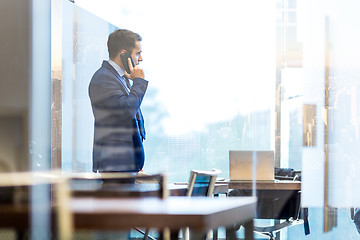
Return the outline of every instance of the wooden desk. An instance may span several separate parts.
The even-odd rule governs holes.
[[[134,184],[123,184],[110,188],[105,189],[107,190],[102,190],[105,197],[117,196],[118,197],[142,197],[157,196],[159,189],[159,184],[151,183],[138,183]],[[167,184],[167,189],[170,196],[184,196],[187,189],[187,183],[182,183],[178,184],[176,183]],[[214,194],[227,194],[228,190],[228,183],[216,183],[214,189]],[[81,196],[87,196],[91,195],[91,192],[95,191],[94,189],[90,190],[83,190],[77,189],[79,190],[73,190],[74,197]],[[101,185],[99,187],[96,191],[100,191]]]
[[[88,198],[74,198],[71,200],[70,207],[74,217],[75,229],[93,229],[102,230],[129,229],[135,226],[160,229],[169,228],[177,231],[182,228],[189,227],[192,231],[192,236],[200,240],[202,235],[208,231],[220,227],[227,227],[231,230],[234,223],[245,223],[246,231],[245,230],[246,239],[253,239],[253,220],[255,212],[256,198],[252,197],[245,197],[233,199],[229,198],[218,198],[196,197],[192,198],[184,197],[170,197],[164,200],[156,198],[142,198],[130,199],[108,198],[104,199]],[[235,232],[233,230],[230,239],[235,239]]]
[[[289,217],[293,217],[296,219],[299,208],[300,200],[300,196],[299,192],[301,189],[301,181],[293,181],[275,180],[273,181],[257,181],[255,185],[256,187],[256,195],[258,199],[257,204],[257,218],[264,219],[288,219]],[[229,189],[235,189],[239,191],[235,194],[242,196],[252,196],[253,182],[251,181],[229,181]]]
[[[278,180],[275,180],[271,181],[257,181],[256,184],[256,189],[259,190],[301,190],[301,182],[299,181],[290,181]],[[251,181],[236,181],[234,180],[229,182],[229,188],[232,189],[252,189],[253,187],[253,182]]]

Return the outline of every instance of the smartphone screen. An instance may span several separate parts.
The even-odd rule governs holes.
[[[135,67],[135,64],[132,58],[130,53],[128,52],[124,52],[126,53],[120,54],[120,55],[122,62],[127,73],[130,74],[130,69],[128,63],[128,58],[130,58],[131,62],[133,67]]]

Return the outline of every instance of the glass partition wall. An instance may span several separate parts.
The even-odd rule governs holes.
[[[170,181],[187,181],[192,169],[208,170],[215,168],[222,170],[221,178],[229,179],[229,150],[273,150],[275,154],[275,166],[302,170],[302,205],[309,208],[309,219],[311,232],[307,239],[339,239],[346,235],[348,239],[360,239],[350,213],[351,209],[359,205],[357,173],[359,166],[357,155],[359,142],[358,123],[358,59],[360,52],[357,42],[359,3],[353,0],[339,1],[315,1],[283,0],[246,2],[240,1],[116,1],[78,0],[74,3],[66,0],[58,0],[62,10],[59,16],[61,35],[52,37],[60,40],[59,68],[53,68],[53,110],[52,161],[55,166],[60,166],[64,171],[83,172],[92,170],[93,117],[87,91],[92,74],[99,68],[102,61],[108,59],[106,43],[108,34],[117,28],[126,28],[139,33],[143,38],[143,61],[141,65],[150,84],[142,105],[148,137],[144,143],[146,155],[145,172],[168,172]],[[303,224],[281,231],[280,239],[305,239]]]
[[[299,30],[291,34],[296,38],[300,61],[295,68],[286,66],[283,73],[282,79],[284,94],[282,109],[282,121],[285,108],[296,109],[292,114],[290,110],[287,116],[292,116],[282,123],[282,127],[286,124],[290,126],[290,133],[287,142],[282,130],[282,160],[284,156],[284,152],[288,151],[288,166],[295,166],[293,160],[301,160],[302,172],[302,205],[309,208],[309,218],[311,233],[307,238],[314,239],[359,239],[360,236],[353,221],[352,209],[359,205],[358,186],[355,173],[360,166],[357,152],[359,148],[357,110],[358,66],[359,48],[357,43],[359,26],[356,22],[358,18],[359,3],[352,1],[316,1],[284,1],[285,9],[296,8]],[[300,239],[296,230],[289,230],[286,236],[290,239]],[[294,92],[293,97],[285,97],[289,92]]]
[[[260,1],[263,7],[259,8],[258,2],[240,2],[236,0],[220,3],[216,1],[183,1],[179,2],[159,1],[112,1],[76,1],[58,0],[57,15],[59,24],[56,28],[54,39],[58,39],[61,50],[58,57],[58,66],[53,72],[53,86],[58,97],[53,98],[53,122],[57,127],[53,127],[53,143],[52,162],[63,170],[73,172],[90,172],[92,168],[92,153],[94,122],[88,92],[88,86],[92,76],[104,60],[108,60],[107,45],[107,36],[117,28],[126,28],[139,33],[142,37],[143,61],[140,66],[144,69],[149,86],[142,103],[142,110],[145,120],[147,138],[144,142],[146,156],[144,169],[146,173],[167,172],[169,182],[187,182],[193,169],[204,170],[219,169],[221,178],[229,179],[229,150],[274,150],[274,122],[276,63],[276,1]]]

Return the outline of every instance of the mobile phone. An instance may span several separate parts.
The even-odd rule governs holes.
[[[133,58],[131,57],[131,53],[127,52],[123,52],[125,53],[120,54],[121,59],[125,69],[128,74],[130,74],[130,69],[128,64],[128,60],[130,57],[131,62],[133,67],[135,67],[135,64]]]

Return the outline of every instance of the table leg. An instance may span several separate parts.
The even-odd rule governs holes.
[[[177,231],[171,231],[170,238],[172,240],[177,240],[178,239],[178,235],[180,233]]]
[[[218,240],[218,229],[213,229],[213,240]]]
[[[16,230],[15,237],[15,239],[20,240],[25,239],[26,231],[24,230]]]
[[[162,236],[161,240],[178,240],[178,237],[180,229],[173,229],[165,228],[163,232],[162,231]]]
[[[166,228],[159,231],[159,240],[170,240],[170,234],[171,236],[170,229],[168,228]]]
[[[226,240],[236,240],[236,231],[234,227],[232,225],[231,227],[227,227],[226,230]]]
[[[275,233],[274,232],[275,238],[275,240],[280,240],[281,239],[280,232],[279,234]],[[274,225],[277,225],[281,223],[282,222],[278,219],[275,219],[274,221]]]
[[[245,230],[245,239],[248,240],[253,240],[254,238],[254,228],[253,219],[250,220],[246,222],[245,222],[244,226]]]
[[[190,239],[193,240],[206,240],[207,234],[207,233],[196,231],[190,229]]]

